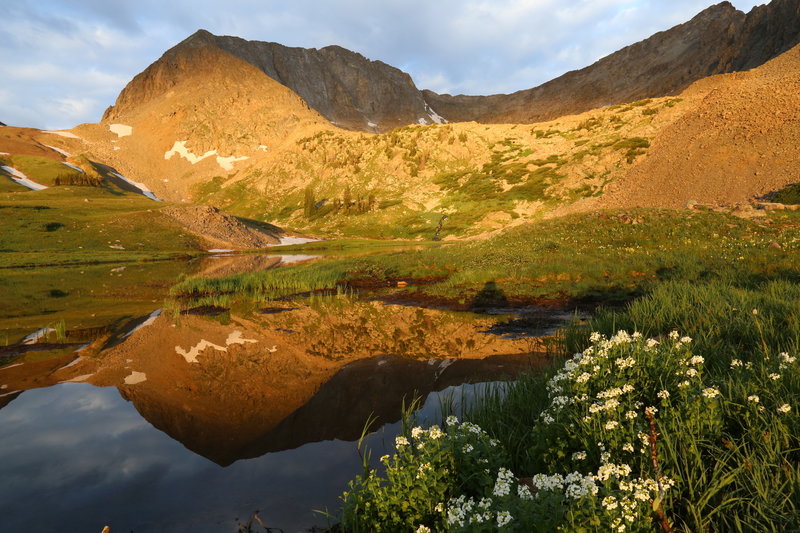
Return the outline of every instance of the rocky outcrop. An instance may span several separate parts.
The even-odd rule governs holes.
[[[217,207],[205,206],[172,206],[161,209],[161,213],[172,218],[182,225],[189,231],[205,239],[211,247],[224,248],[249,249],[260,248],[281,242],[276,236],[268,234],[248,226],[235,217],[221,211]]]
[[[677,94],[695,81],[711,75],[751,69],[787,51],[800,41],[800,0],[774,0],[768,5],[756,7],[747,15],[725,2],[710,7],[689,21],[618,51],[581,70],[573,71],[540,86],[508,95],[476,96],[453,96],[424,91],[425,99],[449,121],[472,121],[495,123],[528,123],[542,121],[607,105]]]

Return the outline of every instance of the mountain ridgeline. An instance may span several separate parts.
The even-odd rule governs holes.
[[[104,116],[104,122],[110,122],[162,93],[175,83],[169,76],[179,76],[183,57],[203,49],[227,53],[251,65],[300,96],[306,104],[336,126],[356,131],[381,132],[405,125],[471,121],[486,123],[534,123],[613,104],[677,94],[697,80],[711,75],[747,70],[760,65],[800,43],[800,0],[773,0],[769,5],[755,7],[747,15],[726,1],[710,7],[689,21],[622,49],[581,70],[569,72],[540,86],[506,95],[476,96],[454,96],[418,89],[409,75],[380,61],[373,61],[336,45],[318,49],[292,48],[275,43],[245,40],[237,37],[219,36],[200,30],[165,53],[160,59],[130,82]]]

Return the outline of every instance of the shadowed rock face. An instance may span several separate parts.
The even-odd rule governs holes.
[[[714,5],[687,22],[618,51],[581,70],[573,71],[540,86],[507,95],[475,96],[453,96],[418,90],[409,75],[380,61],[374,61],[337,46],[315,49],[293,48],[274,43],[245,40],[237,37],[219,36],[200,30],[170,50],[128,85],[103,120],[110,120],[120,112],[138,105],[169,89],[172,66],[179,66],[200,50],[225,52],[256,67],[263,73],[294,91],[312,108],[334,124],[349,129],[379,133],[406,124],[438,122],[442,116],[448,121],[473,121],[489,123],[533,123],[608,105],[679,93],[693,82],[711,75],[751,69],[788,50],[800,42],[800,0],[773,0],[770,4],[755,8],[747,15],[727,2]]]

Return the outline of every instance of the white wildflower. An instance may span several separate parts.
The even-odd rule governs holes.
[[[405,446],[409,444],[409,442],[405,436],[397,436],[395,440],[395,444],[398,448],[402,446]]]
[[[512,484],[516,481],[511,471],[505,468],[500,468],[497,477],[493,491],[494,496],[502,497],[508,495],[510,492]]]
[[[769,378],[773,380],[779,380],[781,377],[781,375],[777,373],[772,373],[768,375]]]
[[[632,411],[628,411],[625,413],[625,417],[630,420],[633,419],[635,419],[637,417],[637,413],[636,412],[631,410]]]
[[[631,443],[627,443],[622,446],[622,450],[633,453],[632,452],[634,451],[634,448],[632,444]]]
[[[584,451],[580,451],[578,452],[574,452],[572,455],[572,460],[575,461],[581,461],[586,459],[588,454]]]
[[[498,511],[497,516],[497,526],[502,527],[506,525],[511,522],[513,518],[509,511]]]
[[[720,391],[715,387],[710,387],[705,389],[700,393],[707,398],[712,399],[720,395]]]
[[[758,395],[751,395],[747,397],[747,400],[754,403],[759,403],[760,401],[760,399]]]
[[[731,368],[742,367],[743,365],[742,361],[738,359],[733,359],[730,364],[730,366]]]
[[[420,427],[418,426],[413,428],[411,434],[412,438],[417,439],[419,439],[426,432]]]
[[[431,529],[428,527],[424,525],[420,525],[416,530],[416,533],[431,533]]]
[[[699,365],[704,363],[704,357],[703,357],[699,355],[694,355],[689,359],[688,363],[691,365]]]
[[[657,393],[657,397],[661,399],[665,400],[670,397],[670,394],[668,390],[661,390],[661,391]]]
[[[610,420],[612,421],[608,421],[605,425],[605,429],[608,430],[612,430],[618,427],[620,423],[615,420]]]
[[[791,408],[792,407],[788,404],[784,404],[777,408],[778,413],[779,412],[782,413],[786,413],[790,412]]]

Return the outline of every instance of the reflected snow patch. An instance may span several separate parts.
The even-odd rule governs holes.
[[[125,377],[124,381],[126,385],[133,385],[141,383],[147,380],[146,374],[142,372],[133,371],[129,376]]]

